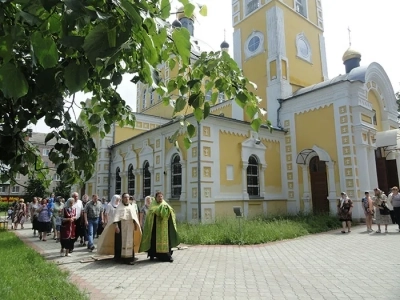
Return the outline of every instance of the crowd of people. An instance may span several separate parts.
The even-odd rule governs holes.
[[[47,241],[47,237],[53,233],[53,240],[60,244],[60,256],[71,256],[76,243],[92,252],[95,248],[94,238],[98,238],[97,247],[97,253],[101,255],[113,255],[116,261],[133,265],[136,260],[135,253],[147,252],[150,260],[157,260],[173,262],[171,249],[179,244],[176,226],[176,219],[174,209],[164,200],[162,192],[157,192],[154,198],[150,196],[146,197],[143,206],[139,209],[134,198],[127,193],[121,195],[114,195],[109,202],[104,198],[100,201],[97,195],[93,195],[90,201],[88,195],[83,195],[81,200],[78,193],[74,192],[68,200],[51,194],[49,198],[34,197],[32,202],[27,205],[22,198],[8,210],[9,217],[13,223],[13,229],[18,229],[19,224],[24,230],[24,222],[30,217],[32,224],[33,236],[37,235],[41,241]]]
[[[377,226],[376,233],[382,233],[382,229],[381,226],[384,226],[384,232],[388,234],[388,224],[398,224],[398,229],[400,232],[400,195],[398,186],[394,186],[390,191],[387,197],[384,192],[378,188],[374,189],[373,197],[371,197],[370,192],[366,190],[365,195],[362,199],[362,208],[364,212],[367,229],[367,232],[374,232],[372,228],[374,221]],[[342,223],[342,233],[351,232],[352,212],[354,205],[352,200],[348,197],[346,193],[342,192],[337,207],[337,211],[339,219]]]

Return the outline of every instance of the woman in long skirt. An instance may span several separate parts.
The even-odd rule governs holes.
[[[65,256],[71,256],[70,253],[74,249],[74,245],[76,233],[76,224],[75,226],[76,211],[73,207],[73,201],[68,200],[64,209],[63,212],[62,222],[60,230],[61,240],[60,238],[61,245],[60,256],[64,255],[63,254],[63,250],[65,249]]]

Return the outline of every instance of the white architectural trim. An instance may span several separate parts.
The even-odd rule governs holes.
[[[241,28],[237,29],[233,32],[233,45],[234,59],[240,69],[242,68],[242,51],[241,32]]]
[[[323,34],[321,34],[323,33],[319,34],[319,40],[320,52],[322,69],[323,79],[325,81],[329,79],[328,74],[327,60],[326,53],[325,38]]]
[[[312,63],[312,50],[311,45],[308,40],[304,33],[303,32],[296,35],[296,51],[297,57],[306,61],[310,63]]]
[[[244,44],[243,49],[244,47],[245,58],[248,59],[257,55],[263,52],[265,52],[264,39],[264,35],[262,32],[258,31],[253,31],[247,38]],[[252,52],[249,48],[248,49],[250,41],[255,37],[258,37],[259,39],[259,44],[257,48],[253,51]]]

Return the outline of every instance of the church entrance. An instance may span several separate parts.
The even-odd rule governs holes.
[[[378,188],[382,190],[386,195],[388,195],[390,188],[394,186],[399,186],[398,173],[397,167],[396,160],[387,160],[385,156],[385,152],[383,148],[379,148],[375,150],[376,164],[378,183]]]
[[[311,158],[309,165],[311,185],[311,195],[313,210],[314,213],[329,213],[329,200],[327,199],[328,195],[328,187],[326,165],[325,161],[320,161],[319,156],[315,156]]]

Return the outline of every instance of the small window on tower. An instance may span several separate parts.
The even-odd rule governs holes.
[[[246,0],[246,15],[248,15],[259,8],[260,6],[260,0]]]
[[[296,12],[297,12],[307,18],[307,0],[295,0],[295,8]]]

